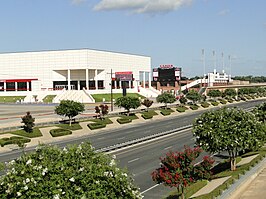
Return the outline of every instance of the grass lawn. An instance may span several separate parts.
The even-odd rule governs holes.
[[[9,103],[14,103],[21,100],[25,98],[27,96],[0,96],[0,102],[2,103],[6,103],[4,102]]]
[[[105,102],[110,102],[111,100],[111,94],[92,94],[92,96],[95,100],[95,102],[103,102],[103,98],[105,98]],[[136,93],[127,93],[127,96],[136,97],[141,97],[143,100],[145,97]],[[122,97],[122,90],[121,93],[113,93],[113,99],[118,99],[116,98]]]
[[[208,180],[207,182],[207,180],[201,180],[203,181],[198,181],[192,184],[185,188],[185,198],[188,198],[198,191],[206,185],[207,185]],[[169,196],[166,197],[166,199],[178,199],[180,195],[182,194],[178,192],[178,190],[174,191],[172,191]]]
[[[56,95],[47,95],[43,100],[44,103],[52,103],[52,102]]]
[[[79,130],[83,128],[78,124],[80,123],[72,123],[70,127],[69,124],[61,124],[55,125],[58,127],[69,130]]]
[[[34,127],[33,132],[29,133],[23,130],[19,130],[10,132],[5,132],[8,133],[12,134],[26,137],[30,138],[41,137],[42,135],[39,129],[40,128],[35,128]]]

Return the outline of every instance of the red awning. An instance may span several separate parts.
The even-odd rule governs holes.
[[[0,80],[0,82],[8,82],[6,83],[11,82],[29,82],[34,81],[39,79],[36,78],[34,79],[6,79],[2,80],[4,79]]]

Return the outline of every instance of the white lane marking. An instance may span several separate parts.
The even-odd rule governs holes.
[[[157,184],[147,189],[140,193],[143,194],[151,190],[152,189],[153,189],[161,184]]]
[[[99,137],[101,138],[97,138],[97,140],[101,140],[105,138],[106,137]]]
[[[141,158],[138,158],[128,161],[128,163],[131,163],[140,159]]]
[[[117,138],[117,140],[121,140],[126,138],[124,137],[119,137],[121,138]]]
[[[171,146],[164,148],[164,150],[167,150],[173,147],[174,146]]]

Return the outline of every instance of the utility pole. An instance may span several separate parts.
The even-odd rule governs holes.
[[[113,92],[112,83],[112,79],[113,73],[111,68],[111,73],[106,73],[111,75],[111,81],[109,85],[110,85],[111,89],[111,111],[113,111]]]

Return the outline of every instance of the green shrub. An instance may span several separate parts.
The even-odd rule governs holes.
[[[149,119],[153,118],[153,115],[147,114],[142,114],[141,116],[145,119]]]
[[[13,136],[9,138],[4,138],[0,139],[0,143],[1,147],[5,146],[6,145],[12,144],[27,143],[31,141],[29,138],[20,137],[16,136]]]
[[[143,113],[146,114],[147,113],[154,116],[159,114],[153,110],[149,110],[148,112],[146,111]]]
[[[201,105],[203,108],[207,108],[211,105],[207,102],[202,102]]]
[[[166,112],[162,111],[160,112],[163,116],[167,116],[171,114],[170,112]]]
[[[251,96],[247,95],[244,97],[248,100],[251,100],[253,98]]]
[[[118,118],[117,121],[119,124],[123,124],[132,122],[133,121],[129,118]]]
[[[228,102],[226,100],[222,99],[219,100],[221,104],[226,104]]]
[[[4,171],[5,167],[5,164],[1,162],[0,163],[0,172]]]
[[[200,107],[198,105],[194,104],[192,105],[190,105],[190,109],[192,110],[196,110]]]
[[[52,137],[57,137],[67,135],[73,134],[72,133],[70,130],[66,129],[58,128],[60,129],[54,129],[50,130],[50,135],[51,133]]]
[[[231,99],[226,100],[230,103],[234,103],[232,102],[235,100]]]
[[[57,96],[55,95],[47,95],[44,99],[43,97],[43,102],[46,103],[52,103],[53,99]]]
[[[213,101],[211,101],[211,104],[214,106],[218,106],[219,102]]]
[[[174,112],[171,108],[166,108],[168,109],[162,109],[161,108],[160,113],[164,116],[170,115],[173,111]]]
[[[87,125],[91,130],[93,130],[101,128],[105,128],[106,126],[106,124],[102,123],[91,123]]]
[[[129,116],[124,114],[123,114],[119,117],[123,118],[130,119],[132,120],[139,119],[135,114],[136,113],[130,113]]]
[[[187,107],[183,106],[179,106],[175,109],[179,112],[185,112],[187,109]]]

